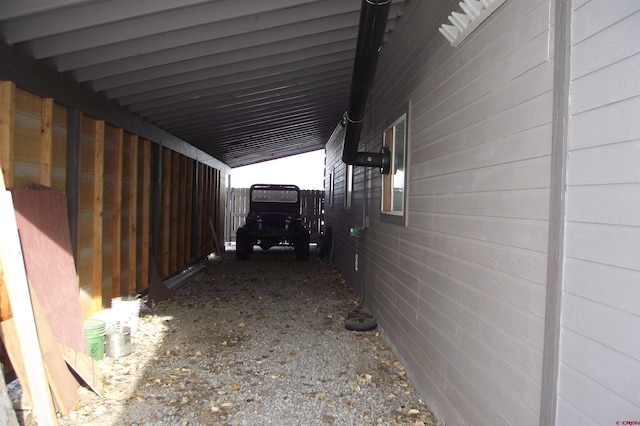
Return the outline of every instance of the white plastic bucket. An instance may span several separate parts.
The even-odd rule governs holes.
[[[100,311],[95,314],[92,318],[101,320],[105,322],[105,333],[110,334],[118,332],[121,332],[122,328],[121,320],[117,313],[112,309],[107,308]]]
[[[126,296],[118,297],[112,299],[111,305],[111,309],[119,320],[122,328],[129,327],[132,334],[135,333],[139,316],[141,304],[141,300],[135,295],[130,295]]]

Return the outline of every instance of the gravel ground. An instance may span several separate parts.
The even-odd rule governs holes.
[[[205,270],[190,279],[169,299],[142,310],[137,330],[132,336],[133,353],[117,359],[106,358],[98,363],[106,378],[104,398],[100,398],[86,388],[81,388],[82,400],[77,410],[58,419],[61,425],[370,425],[438,425],[378,330],[363,332],[347,331],[344,326],[346,315],[358,305],[357,297],[334,266],[314,255],[308,262],[295,262],[293,250],[271,250],[266,252],[256,251],[249,262],[236,261],[233,252],[227,252],[222,260],[208,261]]]

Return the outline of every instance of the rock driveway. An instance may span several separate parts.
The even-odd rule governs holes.
[[[296,262],[292,250],[256,251],[248,262],[236,261],[232,252],[225,254],[224,260],[208,261],[204,271],[192,277],[167,300],[142,310],[137,329],[132,337],[133,350],[130,355],[116,359],[106,358],[98,363],[106,378],[104,398],[100,398],[88,389],[82,389],[82,400],[77,410],[59,419],[61,425],[438,425],[409,380],[403,366],[394,355],[378,330],[363,332],[347,331],[343,325],[347,314],[358,305],[358,299],[335,266],[314,255],[308,262]]]

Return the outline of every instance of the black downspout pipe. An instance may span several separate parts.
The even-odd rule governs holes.
[[[346,127],[342,159],[346,164],[361,166],[378,167],[383,174],[388,174],[390,166],[390,154],[387,148],[378,153],[358,152],[358,147],[366,110],[368,95],[374,79],[378,58],[385,32],[391,0],[363,0],[361,10],[355,58],[351,85],[351,89],[348,109],[344,116],[343,123]]]

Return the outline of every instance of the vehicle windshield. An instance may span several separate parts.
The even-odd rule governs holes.
[[[254,189],[251,193],[251,201],[256,202],[265,202],[288,203],[296,203],[298,199],[298,195],[297,191],[293,190],[284,190],[262,189]]]

